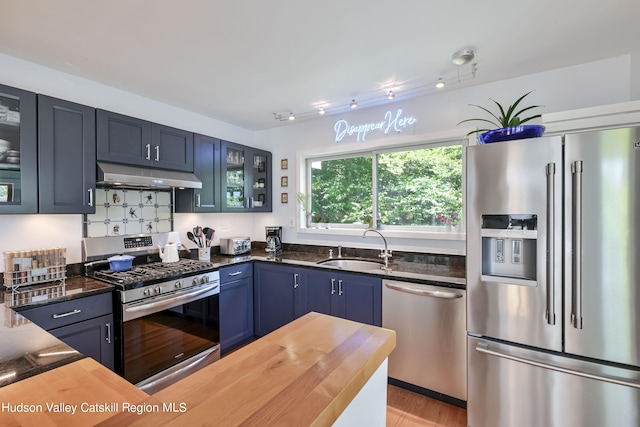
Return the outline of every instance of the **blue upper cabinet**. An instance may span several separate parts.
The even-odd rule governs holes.
[[[99,109],[97,113],[97,160],[116,163],[192,172],[193,168],[193,133],[186,131]]]
[[[37,170],[37,148],[36,93],[6,86],[0,84],[0,213],[7,214],[37,213],[38,205]]]
[[[96,159],[95,132],[95,108],[38,94],[38,145],[39,213],[64,213],[87,214],[95,213]]]
[[[216,138],[203,135],[195,134],[194,139],[193,172],[202,181],[202,188],[198,189],[184,188],[186,189],[176,189],[176,212],[185,213],[193,213],[220,212],[221,208],[220,191],[220,140]]]
[[[226,141],[221,141],[221,212],[272,212],[272,172],[271,168],[272,156],[270,152],[260,150]]]

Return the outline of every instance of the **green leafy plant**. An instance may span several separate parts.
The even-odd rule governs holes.
[[[542,107],[538,105],[529,106],[516,111],[521,101],[533,91],[530,91],[520,97],[511,105],[506,109],[499,103],[493,99],[488,98],[496,104],[499,110],[499,114],[495,114],[487,108],[474,104],[468,104],[471,106],[477,107],[491,115],[495,120],[491,119],[475,118],[463,120],[457,124],[459,125],[468,122],[480,121],[493,124],[497,128],[517,127],[528,121],[541,117],[541,115],[539,114],[524,118],[520,117],[523,113],[532,109]],[[493,129],[479,129],[469,132],[466,136],[472,135],[473,134],[486,132]]]

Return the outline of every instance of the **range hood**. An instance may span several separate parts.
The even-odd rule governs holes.
[[[97,162],[97,181],[101,184],[119,185],[137,187],[153,187],[166,188],[170,187],[183,188],[202,188],[202,183],[193,173],[187,172],[170,171],[148,168]]]

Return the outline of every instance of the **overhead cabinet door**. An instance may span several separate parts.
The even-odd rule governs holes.
[[[129,164],[144,166],[149,166],[152,151],[151,142],[151,123],[147,121],[103,110],[97,110],[97,159],[100,161]]]
[[[39,213],[95,213],[94,197],[96,178],[95,117],[94,108],[42,95],[38,95],[39,205]]]

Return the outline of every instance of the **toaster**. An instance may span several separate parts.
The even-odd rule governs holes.
[[[238,255],[252,252],[251,251],[251,242],[250,237],[234,237],[230,238],[222,238],[220,241],[220,253],[223,255]]]

